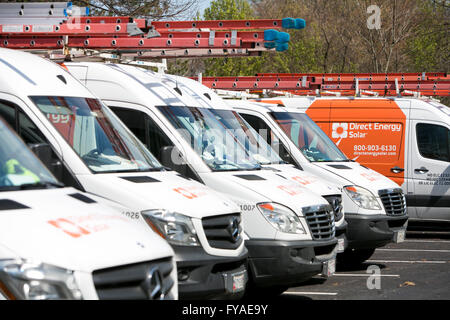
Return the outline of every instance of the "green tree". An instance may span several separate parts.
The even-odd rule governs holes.
[[[450,18],[450,1],[424,1],[420,7],[420,21],[415,36],[408,41],[405,50],[410,71],[417,72],[426,71],[430,72],[435,71],[448,71],[450,54],[449,30]]]
[[[250,5],[248,1],[244,0],[215,0],[211,2],[210,7],[206,8],[204,12],[204,20],[222,20],[245,19],[254,18],[253,10]]]
[[[227,57],[223,58],[214,58],[206,59],[204,63],[204,71],[205,75],[212,76],[235,75],[247,75],[259,68],[262,63],[260,57]],[[248,1],[244,0],[215,0],[211,2],[210,7],[205,9],[203,17],[204,20],[224,20],[251,19],[255,18],[254,15],[253,10]]]

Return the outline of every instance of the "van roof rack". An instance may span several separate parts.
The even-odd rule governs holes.
[[[58,3],[0,3],[0,47],[30,51],[57,60],[86,59],[99,59],[106,54],[111,54],[120,59],[144,60],[158,58],[201,57],[244,56],[258,56],[264,51],[285,51],[290,38],[288,33],[280,31],[284,29],[302,29],[305,25],[304,20],[291,18],[277,19],[197,21],[153,21],[149,19],[126,16],[115,17],[105,16],[89,16],[89,8],[72,6],[72,3],[56,2]]]
[[[331,95],[344,96],[395,96],[399,97],[408,96],[418,97],[424,96],[450,96],[450,76],[446,73],[423,73],[387,73],[381,74],[377,73],[327,74],[309,73],[287,74],[258,74],[254,76],[224,77],[202,77],[202,83],[213,89],[231,90],[238,91],[247,90],[251,93],[260,93],[263,89],[265,94],[280,95],[290,94],[300,96],[327,96]],[[281,94],[274,94],[275,91]]]

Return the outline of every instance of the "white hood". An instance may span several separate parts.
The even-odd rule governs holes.
[[[371,169],[365,167],[356,162],[329,162],[323,163],[315,162],[314,165],[322,168],[338,176],[344,185],[355,185],[360,186],[369,190],[376,196],[378,196],[378,191],[384,189],[395,188],[399,188],[398,185],[388,178]]]
[[[150,209],[166,209],[196,218],[201,218],[207,216],[235,213],[240,211],[236,204],[217,192],[206,186],[192,179],[188,179],[183,177],[174,171],[164,171],[160,172],[130,173],[115,173],[88,175],[80,175],[79,178],[89,180],[89,182],[82,184],[91,189],[87,190],[97,195],[117,201],[123,205],[140,211]],[[117,195],[113,195],[114,191]]]
[[[210,178],[222,180],[227,180],[233,184],[239,185],[251,192],[257,194],[258,202],[265,202],[269,201],[279,203],[289,207],[295,211],[298,215],[302,216],[302,208],[321,204],[328,205],[327,201],[319,195],[296,183],[271,171],[262,170],[256,171],[243,171],[221,172],[215,172],[209,175]],[[217,183],[218,187],[224,183]],[[234,196],[239,196],[239,193]]]
[[[308,172],[298,169],[292,165],[286,164],[274,164],[269,165],[263,165],[264,169],[271,170],[278,175],[282,176],[293,181],[293,182],[300,183],[302,186],[315,193],[322,196],[335,195],[340,195],[341,191],[335,184],[328,182],[326,183],[320,178],[318,176]]]
[[[168,257],[173,255],[173,251],[166,241],[161,238],[148,227],[134,223],[115,210],[101,204],[102,199],[81,193],[73,188],[1,192],[1,197],[20,205],[18,209],[0,210],[0,243],[17,256],[12,258],[25,258],[50,264],[71,270],[90,272],[98,269]],[[96,201],[91,204],[69,195],[74,194],[85,196]]]

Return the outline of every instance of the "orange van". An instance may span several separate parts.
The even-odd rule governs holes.
[[[392,98],[326,97],[299,97],[297,98],[277,98],[256,100],[260,102],[275,104],[281,107],[300,109],[316,122],[321,128],[346,155],[350,159],[354,160],[388,177],[402,187],[407,199],[409,217],[424,220],[450,220],[450,108],[433,99],[409,98]]]

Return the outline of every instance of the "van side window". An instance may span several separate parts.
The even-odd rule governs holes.
[[[23,111],[18,110],[18,115],[19,123],[18,132],[21,137],[25,143],[30,144],[48,143],[47,139],[43,135],[37,127]]]
[[[170,139],[159,128],[153,120],[145,113],[140,111],[122,108],[110,107],[121,120],[139,139],[151,152],[157,159],[161,159],[161,149],[166,146],[174,146]]]
[[[48,141],[40,130],[20,108],[19,106],[9,102],[0,100],[0,116],[4,118],[8,123],[24,141],[27,145],[48,144],[50,143]],[[43,161],[49,170],[55,175],[58,180],[62,182],[67,186],[71,186],[84,191],[82,187],[66,165],[56,166],[60,160],[56,153],[52,150],[50,157],[52,164]]]
[[[120,119],[137,137],[150,151],[160,162],[162,158],[161,150],[165,147],[174,147],[174,145],[167,135],[166,135],[154,121],[154,120],[145,113],[137,110],[109,106],[110,108]],[[183,174],[189,178],[202,182],[200,178],[188,164],[185,168],[187,170]]]
[[[32,144],[47,143],[47,141],[43,135],[30,119],[19,107],[12,103],[4,101],[0,101],[0,116],[4,118],[7,122],[27,144]]]
[[[278,153],[282,160],[286,161],[286,162],[294,165],[301,169],[301,167],[290,154],[281,142],[276,135],[273,134],[271,128],[267,125],[265,121],[259,117],[248,114],[240,113],[241,116],[247,121],[249,125],[253,127],[274,149],[278,149]]]
[[[450,131],[446,127],[438,125],[422,123],[416,125],[417,142],[419,151],[422,156],[426,158],[437,160],[450,162]]]
[[[259,133],[261,130],[265,130],[266,134],[260,135],[264,137],[268,144],[271,144],[272,140],[272,132],[270,128],[263,120],[256,116],[251,115],[242,113],[239,114]]]
[[[0,117],[2,117],[15,131],[16,127],[16,110],[15,106],[8,102],[4,101],[0,101]]]

